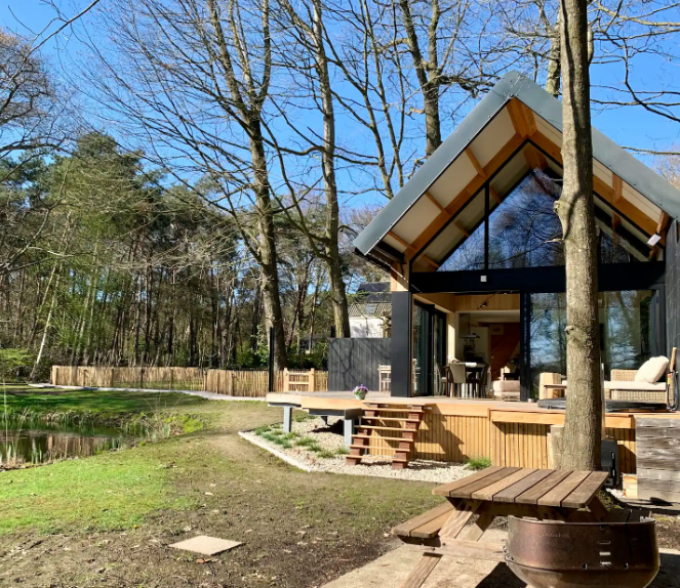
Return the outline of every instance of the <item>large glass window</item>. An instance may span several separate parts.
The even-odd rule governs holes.
[[[554,210],[560,192],[559,185],[546,174],[536,171],[528,174],[499,204],[490,202],[489,229],[489,268],[494,269],[551,266],[564,264],[561,224]],[[441,267],[439,271],[454,271],[484,269],[484,222],[479,225],[460,245]],[[476,207],[484,206],[481,192],[475,199],[480,201]]]
[[[439,271],[485,270],[485,234],[488,224],[488,269],[502,269],[557,266],[564,265],[564,247],[561,222],[555,210],[562,188],[561,168],[553,163],[542,164],[542,169],[528,164],[541,154],[533,147],[525,146],[490,180],[487,219],[486,187],[478,190],[425,249],[424,253],[440,263]],[[608,202],[595,195],[595,213],[598,244],[599,263],[618,263],[645,262],[649,260],[650,247],[646,244],[649,237],[624,216],[614,210]]]
[[[647,290],[634,291],[603,292],[598,295],[601,342],[601,356],[605,369],[605,376],[608,378],[612,369],[638,369],[653,353],[653,331],[652,308],[655,292]],[[566,376],[566,294],[531,294],[530,345],[531,388],[533,397],[538,395],[539,375],[544,372],[557,373]]]

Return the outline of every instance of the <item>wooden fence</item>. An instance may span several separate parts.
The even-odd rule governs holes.
[[[127,367],[123,368],[76,366],[52,366],[51,383],[57,385],[92,387],[156,389],[204,391],[240,397],[265,397],[268,392],[268,371],[207,370],[199,368],[187,368],[169,367],[165,368],[147,367]],[[328,384],[328,373],[312,369],[307,371],[293,371],[285,370],[276,372],[274,386],[276,392],[305,392],[326,391]]]

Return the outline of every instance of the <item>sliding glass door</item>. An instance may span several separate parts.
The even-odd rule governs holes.
[[[432,306],[425,305],[415,302],[413,306],[413,345],[412,396],[425,396],[434,394],[439,384],[438,375],[438,367],[444,365],[446,361],[446,315],[438,311]]]

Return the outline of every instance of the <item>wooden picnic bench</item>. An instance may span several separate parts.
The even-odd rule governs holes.
[[[531,517],[542,520],[581,521],[604,521],[609,513],[597,496],[607,477],[607,472],[575,471],[493,466],[467,477],[434,489],[433,493],[447,498],[447,502],[394,528],[392,532],[404,542],[424,553],[401,588],[419,588],[427,579],[443,556],[448,555],[504,562],[504,545],[500,543],[481,542],[480,540],[495,518],[501,516]]]

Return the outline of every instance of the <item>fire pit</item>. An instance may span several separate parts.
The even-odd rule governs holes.
[[[597,523],[575,523],[547,521],[509,517],[509,535],[507,545],[506,561],[511,570],[522,580],[534,588],[593,588],[607,586],[626,588],[644,588],[650,584],[658,573],[660,563],[655,530],[655,520],[643,517],[633,522]]]

